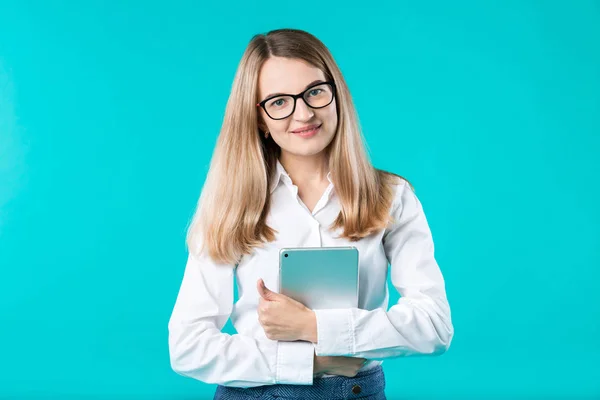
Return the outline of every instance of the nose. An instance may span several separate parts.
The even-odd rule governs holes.
[[[314,114],[313,110],[309,107],[308,107],[303,98],[298,98],[296,102],[296,108],[294,111],[294,119],[298,120],[299,121],[307,121],[311,119],[314,115]]]

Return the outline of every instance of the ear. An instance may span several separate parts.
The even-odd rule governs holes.
[[[269,130],[266,123],[265,122],[265,118],[263,109],[259,107],[257,107],[257,122],[259,129],[263,132],[265,132]]]
[[[258,122],[258,127],[263,133],[268,131],[268,128],[264,122],[261,117],[259,117]]]
[[[259,134],[262,133],[264,137],[264,138],[268,138],[269,134],[269,133],[268,129],[265,124],[261,122],[260,121],[258,125],[259,129]]]

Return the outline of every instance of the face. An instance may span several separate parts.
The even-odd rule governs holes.
[[[312,156],[320,154],[331,142],[336,132],[337,122],[336,102],[335,97],[329,105],[317,109],[309,107],[302,98],[297,98],[295,110],[289,117],[278,120],[272,120],[262,107],[259,108],[259,126],[264,131],[268,131],[273,140],[281,147],[282,155],[286,152],[296,156]],[[315,82],[326,82],[324,72],[302,60],[278,57],[271,57],[263,65],[260,71],[258,84],[259,102],[269,98],[274,94],[298,94],[304,91]],[[278,118],[277,113],[289,106],[293,105],[293,99],[277,97],[265,104],[270,114]],[[319,106],[320,96],[328,96],[321,86],[307,92],[304,97],[313,105]],[[314,126],[318,129],[305,131]]]

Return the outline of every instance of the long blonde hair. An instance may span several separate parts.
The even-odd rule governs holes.
[[[270,206],[270,185],[280,150],[271,137],[265,138],[259,128],[257,107],[258,95],[257,85],[260,68],[267,59],[273,56],[300,59],[322,70],[327,78],[336,82],[337,131],[328,149],[331,178],[341,205],[341,211],[330,229],[343,228],[342,237],[355,241],[386,227],[390,220],[390,209],[394,194],[393,185],[400,177],[373,167],[366,152],[357,117],[350,93],[342,74],[328,49],[319,39],[304,31],[292,29],[282,29],[254,36],[246,48],[238,67],[227,104],[223,123],[211,161],[209,172],[188,231],[186,242],[189,249],[195,252],[205,250],[216,263],[236,264],[244,254],[251,254],[252,248],[274,240],[276,232],[266,224]]]

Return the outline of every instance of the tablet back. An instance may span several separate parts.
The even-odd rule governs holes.
[[[358,308],[359,272],[359,256],[358,249],[354,247],[321,247],[317,248],[305,247],[303,248],[281,248],[279,259],[280,269],[280,293],[292,298],[312,309],[343,308]]]

